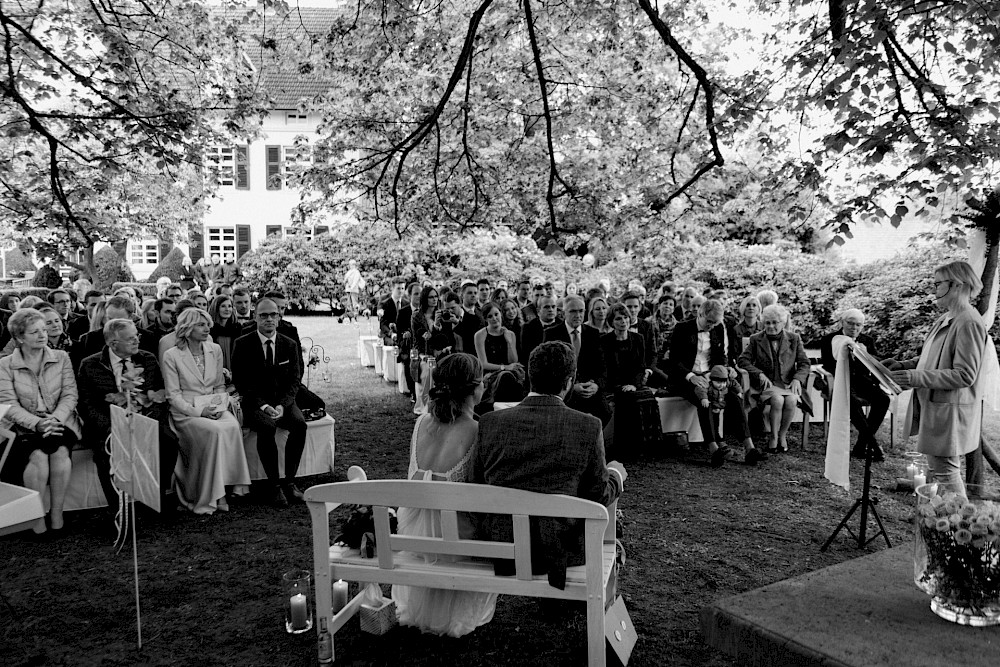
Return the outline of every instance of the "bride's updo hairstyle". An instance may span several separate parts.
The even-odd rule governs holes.
[[[482,366],[475,356],[465,353],[453,353],[441,359],[433,371],[434,387],[430,390],[429,411],[441,423],[452,423],[462,414],[467,398],[473,394],[483,379]]]

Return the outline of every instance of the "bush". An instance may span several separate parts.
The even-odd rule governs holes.
[[[47,288],[31,287],[25,288],[10,288],[0,290],[0,296],[4,296],[12,294],[20,299],[22,299],[28,296],[36,296],[40,298],[45,299],[51,290]]]
[[[113,294],[117,290],[123,287],[129,287],[135,289],[141,297],[156,297],[156,285],[145,282],[114,282],[109,293]]]
[[[37,271],[32,280],[33,287],[41,287],[50,289],[54,289],[61,286],[63,282],[62,277],[56,269],[46,263]]]
[[[180,248],[174,247],[159,263],[154,271],[148,278],[148,282],[155,283],[158,278],[165,276],[170,278],[173,283],[179,283],[183,274],[181,270],[182,264],[185,254]]]
[[[95,278],[94,282],[95,288],[104,291],[108,291],[111,285],[116,282],[134,282],[134,277],[127,263],[111,246],[105,246],[94,254]]]

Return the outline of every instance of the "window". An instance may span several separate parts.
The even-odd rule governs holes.
[[[236,229],[232,226],[226,227],[208,227],[206,231],[206,239],[205,256],[210,258],[214,254],[218,254],[220,258],[225,257],[226,253],[231,253],[236,257],[237,249]]]
[[[151,264],[156,265],[159,260],[159,242],[156,238],[152,239],[133,240],[129,241],[129,263],[133,265]]]
[[[311,147],[305,142],[297,143],[293,145],[269,145],[265,147],[266,163],[266,189],[274,191],[280,190],[284,187],[295,187],[297,179],[301,173],[312,164]]]
[[[285,116],[286,125],[302,125],[308,123],[308,118],[307,114],[294,112],[288,112]]]
[[[265,235],[268,236],[276,235],[281,238],[282,232],[282,225],[266,225],[265,230]]]
[[[310,241],[313,237],[313,230],[309,227],[285,227],[284,230],[286,238],[297,237],[304,238]]]
[[[206,168],[220,187],[234,187],[238,189],[249,189],[249,169],[248,146],[228,146],[224,147],[211,147],[205,150],[205,162]]]

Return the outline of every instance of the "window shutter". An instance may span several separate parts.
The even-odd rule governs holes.
[[[236,172],[235,187],[239,189],[249,190],[249,167],[248,146],[235,146],[235,152]]]
[[[329,226],[315,226],[314,232],[314,236],[324,235],[325,234],[329,234]]]
[[[251,229],[250,225],[236,225],[236,233],[237,249],[236,256],[238,260],[240,258],[246,253],[250,251],[251,247]]]
[[[203,225],[199,224],[193,226],[190,235],[190,242],[189,246],[191,263],[194,264],[204,256],[204,229]]]
[[[282,225],[266,225],[265,230],[266,236],[276,235],[280,237],[282,232]]]
[[[266,190],[282,190],[281,160],[281,146],[266,146],[266,171],[267,177]]]

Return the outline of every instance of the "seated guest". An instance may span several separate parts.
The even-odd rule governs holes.
[[[520,310],[520,316],[522,324],[526,324],[537,317],[536,302],[531,293],[531,284],[530,280],[524,279],[518,283],[515,298],[517,305]]]
[[[490,296],[492,292],[492,288],[490,280],[485,278],[480,278],[476,284],[477,293],[476,298],[476,308],[480,315],[482,315],[482,310],[490,300]]]
[[[237,322],[243,327],[253,323],[252,302],[250,292],[245,288],[240,287],[234,290],[232,296],[233,300],[234,314]]]
[[[186,297],[189,300],[196,306],[194,307],[207,311],[208,305],[208,299],[204,292],[200,290],[189,290]]]
[[[0,308],[0,348],[4,347],[10,339],[10,335],[7,329],[7,323],[13,312],[2,308]]]
[[[475,282],[470,280],[466,280],[462,282],[460,292],[463,309],[469,314],[475,315],[479,315],[478,300],[478,290]]]
[[[768,446],[769,452],[788,451],[786,437],[796,405],[801,401],[810,370],[810,365],[799,335],[783,330],[788,316],[787,311],[777,303],[764,307],[762,315],[764,331],[753,335],[739,360],[740,367],[748,371],[752,385],[759,389],[761,403],[770,406],[770,436]]]
[[[777,303],[778,299],[777,292],[767,289],[759,291],[756,295],[756,297],[760,305],[762,310],[768,306]]]
[[[85,295],[84,299],[86,310],[86,316],[75,318],[69,325],[66,331],[70,337],[74,342],[78,340],[87,333],[92,330],[91,325],[91,320],[94,310],[99,303],[103,303],[105,299],[103,292],[96,290],[89,290]]]
[[[300,386],[302,360],[299,347],[294,340],[278,332],[277,327],[280,317],[279,309],[272,299],[265,297],[257,302],[255,309],[257,330],[238,339],[233,354],[233,382],[242,399],[243,416],[247,426],[256,432],[259,457],[268,479],[270,500],[275,506],[284,507],[291,503],[303,503],[302,493],[294,484],[305,443],[307,426],[301,411],[295,402]],[[280,477],[275,433],[279,427],[289,431],[285,448],[285,477]]]
[[[28,296],[18,302],[18,310],[34,309],[40,312],[42,308],[52,308],[49,303],[35,296]],[[9,331],[5,329],[8,333],[4,347],[0,351],[0,358],[10,356],[19,346],[18,341],[9,335]]]
[[[649,374],[645,361],[645,342],[642,336],[630,330],[631,317],[626,305],[618,304],[611,309],[612,333],[601,336],[601,342],[607,370],[607,388],[614,393],[616,402],[622,399],[622,394],[633,393],[644,385]]]
[[[61,288],[50,291],[46,298],[48,302],[58,314],[62,321],[62,330],[66,331],[70,323],[75,320],[80,316],[72,311],[72,304],[73,300],[67,290]]]
[[[500,309],[496,304],[489,302],[482,308],[487,325],[474,335],[474,347],[478,360],[486,374],[486,393],[486,402],[520,400],[523,396],[525,376],[523,365],[519,363],[515,337],[513,332],[503,327]]]
[[[677,323],[674,313],[676,305],[674,297],[668,294],[660,297],[652,321],[654,336],[654,350],[655,356],[654,368],[660,365],[659,361],[668,353],[670,345],[670,338]]]
[[[220,295],[213,298],[208,311],[212,321],[210,333],[212,341],[219,345],[222,350],[225,370],[232,370],[232,354],[235,342],[242,334],[242,328],[235,318],[232,297]]]
[[[181,463],[177,468],[177,493],[179,502],[196,514],[213,514],[216,510],[229,511],[226,486],[250,485],[250,475],[243,445],[242,430],[238,420],[229,409],[229,398],[223,373],[223,352],[220,346],[210,340],[211,318],[206,312],[196,308],[189,308],[182,313],[177,322],[175,346],[165,351],[163,366],[164,383],[170,403],[171,422],[178,434]],[[221,401],[210,404],[202,399],[216,396]]]
[[[82,360],[78,374],[80,397],[80,413],[84,421],[84,434],[87,445],[92,449],[99,479],[112,514],[118,511],[118,495],[111,482],[110,461],[105,445],[111,430],[110,404],[106,396],[126,390],[138,395],[164,390],[163,379],[154,355],[139,348],[139,333],[131,319],[110,319],[101,330],[107,344],[101,351]],[[159,422],[160,487],[161,511],[166,514],[172,513],[173,505],[167,502],[165,495],[170,489],[177,456],[177,439],[167,422],[168,412],[166,403],[161,401],[144,407],[134,401],[132,409]],[[123,373],[133,373],[141,368],[142,384],[131,388],[122,385]]]
[[[70,338],[63,330],[63,319],[55,309],[51,307],[43,307],[37,310],[43,314],[44,318],[46,331],[48,338],[47,345],[50,349],[57,350],[61,350],[69,354],[72,347],[72,342]]]
[[[176,341],[176,331],[171,331],[160,338],[157,344],[157,357],[160,364],[166,351],[174,346]],[[187,299],[182,299],[175,303],[173,319],[174,323],[184,311],[191,308],[195,308],[194,303]]]
[[[644,307],[641,294],[629,291],[622,296],[621,304],[625,306],[630,318],[629,327],[630,331],[638,334],[643,338],[645,359],[644,360],[645,368],[651,369],[655,358],[655,344],[653,327],[651,323],[640,317]]]
[[[850,370],[850,409],[851,421],[858,430],[858,440],[851,454],[857,458],[865,458],[866,446],[870,443],[873,452],[872,459],[878,462],[884,461],[884,453],[876,439],[875,434],[883,421],[890,404],[890,399],[864,365],[849,356]],[[841,329],[823,337],[820,344],[822,365],[831,375],[835,375],[837,363],[832,351],[832,341],[835,336],[843,335],[852,339],[856,345],[863,347],[872,357],[879,359],[879,353],[871,336],[862,333],[865,322],[864,314],[859,309],[848,309],[841,314]],[[867,416],[862,408],[866,405],[871,406]]]
[[[392,278],[391,285],[391,294],[379,304],[382,313],[379,320],[381,336],[385,345],[393,345],[393,334],[400,333],[396,329],[396,320],[399,312],[402,307],[403,295],[405,287],[405,279],[401,277]]]
[[[577,355],[576,363],[577,375],[572,391],[567,400],[567,405],[581,411],[598,417],[605,426],[611,418],[604,394],[606,378],[606,370],[599,332],[589,327],[583,327],[584,305],[582,298],[575,296],[565,298],[565,322],[548,327],[544,333],[544,342],[555,341],[568,343]]]
[[[5,469],[19,475],[15,482],[43,494],[47,485],[50,489],[49,525],[54,532],[64,528],[63,509],[71,471],[70,451],[80,436],[80,425],[76,412],[78,393],[69,357],[64,351],[49,349],[44,317],[38,310],[21,308],[10,317],[7,324],[16,348],[11,355],[0,359],[0,404],[9,405],[4,421],[11,423],[16,436]],[[44,516],[31,527],[35,534],[45,533],[47,529]]]
[[[408,479],[429,481],[472,482],[472,458],[478,427],[473,408],[480,400],[484,391],[482,368],[473,356],[463,353],[454,353],[443,358],[433,371],[434,384],[427,412],[418,417],[411,437]],[[419,628],[422,632],[459,637],[469,633],[493,619],[496,594],[394,585],[391,590],[400,624]],[[398,513],[398,535],[440,536],[440,511],[400,507]],[[474,530],[464,515],[460,515],[459,535],[464,539],[474,538]],[[447,560],[442,554],[438,559]]]
[[[144,298],[142,301],[138,311],[137,326],[145,329],[149,331],[155,319],[155,315],[153,309],[155,305],[156,299],[148,298]]]
[[[12,313],[19,309],[20,299],[15,293],[7,293],[0,296],[0,310],[4,310],[10,313]]]
[[[675,309],[675,318],[679,321],[685,321],[693,319],[697,316],[698,310],[694,300],[699,296],[695,287],[686,287],[681,294],[680,302]]]
[[[560,342],[546,342],[535,348],[529,361],[529,373],[533,391],[516,407],[481,416],[472,463],[474,482],[544,493],[565,494],[609,505],[621,494],[627,474],[619,462],[605,463],[602,424],[598,419],[566,407],[564,400],[573,390],[576,373],[576,355],[571,346]],[[536,574],[548,573],[550,583],[558,588],[564,588],[566,567],[583,564],[583,527],[582,522],[532,518],[532,568]],[[480,525],[480,538],[511,541],[512,529],[509,518],[486,514]],[[510,563],[497,562],[497,574],[513,573]],[[580,298],[578,324],[582,324],[582,302]]]
[[[471,354],[475,353],[475,334],[485,326],[485,322],[480,315],[478,307],[475,312],[471,313],[464,306],[458,307],[458,295],[450,293],[445,297],[445,304],[451,314],[450,320],[445,317],[444,322],[450,325],[455,344],[454,351],[464,351]]]
[[[738,314],[739,319],[733,328],[734,333],[742,339],[747,338],[755,334],[763,331],[763,323],[760,318],[762,307],[757,297],[751,295],[744,298],[740,304]]]
[[[537,301],[537,317],[528,322],[522,327],[521,346],[519,353],[519,359],[529,359],[532,351],[543,342],[545,329],[557,323],[557,314],[556,303],[554,298],[543,295]]]
[[[586,323],[585,324],[595,329],[603,335],[613,331],[608,315],[610,309],[606,298],[602,296],[595,296],[590,300]]]
[[[700,426],[711,456],[712,464],[717,467],[723,466],[730,451],[723,441],[718,443],[709,408],[703,406],[697,391],[707,391],[711,368],[718,365],[729,367],[729,356],[726,346],[726,333],[723,325],[724,309],[720,301],[708,300],[703,303],[695,319],[683,321],[676,325],[670,340],[670,349],[664,361],[667,381],[666,388],[671,394],[683,397],[696,408]],[[729,400],[726,408],[736,438],[742,441],[745,451],[745,462],[752,465],[767,457],[754,446],[741,402],[737,400]],[[731,378],[736,377],[736,370],[730,367],[729,372]]]
[[[103,330],[97,329],[91,331],[79,339],[73,346],[71,357],[74,363],[74,367],[78,368],[82,360],[87,357],[101,352],[105,345],[105,339]],[[132,299],[125,294],[117,294],[105,303],[105,312],[107,319],[128,319],[134,321],[135,305]],[[155,355],[158,350],[158,345],[154,336],[148,330],[136,327],[140,340],[140,348]]]
[[[180,284],[172,283],[165,288],[164,297],[170,299],[176,303],[177,302],[184,298],[184,289]]]
[[[153,301],[152,308],[150,315],[149,330],[158,343],[161,338],[174,330],[175,325],[176,303],[171,299],[167,297],[162,297]]]
[[[509,298],[506,288],[499,287],[494,289],[489,299],[490,302],[500,305],[504,302]]]
[[[517,343],[517,349],[520,349],[520,341],[522,324],[521,315],[521,311],[514,299],[509,298],[499,303],[502,315],[502,323],[503,327],[513,332]]]

